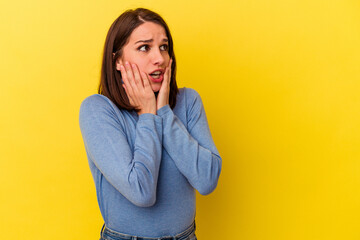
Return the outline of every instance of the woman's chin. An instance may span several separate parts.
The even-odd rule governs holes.
[[[154,93],[155,91],[155,93],[160,91],[161,85],[161,83],[154,83],[150,85],[152,86],[151,87],[153,91]]]

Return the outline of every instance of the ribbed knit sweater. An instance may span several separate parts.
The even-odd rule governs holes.
[[[101,213],[107,227],[115,231],[135,236],[150,237],[157,237],[175,235],[185,230],[193,223],[195,216],[195,189],[201,194],[205,195],[210,193],[216,188],[221,169],[222,161],[212,139],[204,109],[200,96],[195,90],[187,88],[181,88],[177,96],[177,104],[173,110],[167,105],[158,110],[156,115],[147,113],[139,116],[135,111],[128,111],[120,109],[105,96],[97,94],[88,97],[81,103],[79,120],[89,165],[95,183],[97,198]]]

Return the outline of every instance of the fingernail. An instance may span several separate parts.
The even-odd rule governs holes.
[[[125,64],[128,65],[129,65],[129,62],[126,61]]]

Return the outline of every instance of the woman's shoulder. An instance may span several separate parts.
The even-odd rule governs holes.
[[[80,117],[87,118],[97,116],[101,116],[105,118],[119,118],[119,116],[123,114],[122,113],[117,107],[110,99],[103,95],[99,94],[94,94],[85,98],[82,102],[80,106]]]
[[[184,87],[179,89],[178,99],[177,101],[188,108],[198,104],[202,105],[201,97],[197,91],[191,88]]]
[[[80,108],[79,115],[79,119],[80,127],[84,132],[88,131],[92,131],[93,128],[96,127],[108,125],[109,126],[116,126],[117,129],[121,129],[125,132],[124,127],[126,120],[126,114],[117,107],[110,99],[103,95],[99,94],[94,94],[85,98],[82,102]]]
[[[82,107],[93,106],[97,106],[106,105],[104,106],[112,105],[112,103],[110,99],[103,95],[99,94],[94,94],[87,97],[82,101],[81,106]]]
[[[179,88],[179,97],[184,98],[184,97],[187,98],[193,98],[200,97],[199,93],[195,90],[191,88],[185,87],[181,88]]]
[[[85,98],[82,102],[80,107],[80,111],[83,110],[90,110],[94,111],[102,109],[114,110],[117,108],[116,106],[110,99],[103,95],[99,94],[94,94]]]
[[[185,100],[188,104],[191,103],[192,103],[198,99],[201,99],[200,95],[195,89],[191,88],[183,87],[184,88],[179,88],[178,100],[183,101],[181,100]]]

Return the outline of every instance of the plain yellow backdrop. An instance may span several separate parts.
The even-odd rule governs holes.
[[[227,0],[188,1],[141,0],[127,1],[26,0],[10,1],[0,0],[0,70],[1,90],[0,147],[1,151],[0,170],[0,239],[98,239],[102,222],[78,124],[78,113],[81,100],[97,91],[102,50],[107,30],[115,18],[127,8],[147,7],[161,14],[168,23],[173,35],[178,66],[178,85],[196,89],[202,96],[214,140],[223,159],[223,168],[217,190],[208,196],[197,195],[197,235],[200,240],[231,239],[256,240],[299,240],[360,239],[360,2],[356,0]]]

